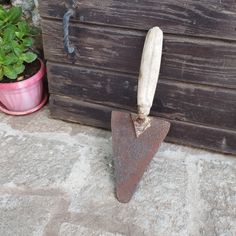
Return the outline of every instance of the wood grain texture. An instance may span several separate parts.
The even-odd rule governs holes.
[[[162,79],[166,78],[168,79],[202,84],[215,85],[221,87],[236,88],[236,44],[224,43],[219,41],[199,40],[191,38],[181,37],[165,36],[160,77]],[[145,38],[145,34],[140,32],[135,31],[119,30],[112,28],[97,27],[73,24],[71,28],[71,39],[73,43],[77,48],[77,54],[75,64],[88,66],[96,68],[101,68],[116,71],[120,71],[128,73],[138,74],[139,70],[143,46]],[[72,60],[67,56],[63,46],[63,38],[62,25],[60,22],[42,21],[44,44],[44,52],[47,59],[58,62],[72,64]]]
[[[236,154],[236,132],[223,130],[223,129],[210,128],[210,127],[183,122],[170,120],[171,124],[171,129],[166,140],[170,142],[208,149],[219,152],[232,154]],[[50,98],[50,104],[51,116],[55,118],[64,120],[88,125],[98,127],[110,129],[111,111],[115,109],[107,106],[98,105],[63,96],[53,95]]]
[[[176,82],[168,80],[160,80],[157,87],[157,91],[152,109],[151,114],[157,116],[161,116],[169,119],[201,124],[222,128],[236,130],[236,91],[229,89],[223,89],[216,87],[205,86],[180,82]],[[72,66],[68,65],[61,65],[53,63],[48,63],[48,74],[50,93],[68,96],[78,99],[88,101],[94,103],[136,111],[137,98],[137,77],[125,74]]]
[[[111,109],[107,107],[82,101],[80,101],[77,99],[73,99],[65,96],[51,95],[50,98],[50,108],[51,116],[54,118],[60,119],[65,121],[69,121],[86,125],[103,128],[108,129],[110,129],[111,125],[110,122],[111,116],[110,118]]]
[[[75,21],[116,26],[136,29],[147,30],[154,26],[158,26],[163,29],[164,33],[220,38],[235,40],[236,38],[236,4],[235,0],[224,0],[220,1],[212,0],[200,0],[202,1],[190,0],[186,1],[182,0],[132,0],[79,0],[77,2],[77,15]],[[44,1],[40,0],[40,12],[43,17],[49,17],[61,19],[66,11],[69,1],[53,0]]]

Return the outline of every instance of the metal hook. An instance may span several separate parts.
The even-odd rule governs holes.
[[[70,18],[75,15],[75,10],[71,8],[71,9],[68,10],[65,14],[63,18],[63,22],[64,38],[64,47],[67,53],[69,54],[73,54],[75,52],[75,48],[72,45],[69,38],[69,28]]]

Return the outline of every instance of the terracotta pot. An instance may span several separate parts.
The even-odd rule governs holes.
[[[38,59],[40,62],[40,68],[38,72],[34,75],[26,80],[13,83],[0,83],[0,102],[10,111],[17,112],[21,112],[28,111],[36,107],[41,103],[43,95],[43,80],[45,73],[45,66],[42,60]]]

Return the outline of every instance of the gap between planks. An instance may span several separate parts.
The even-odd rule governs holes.
[[[146,30],[131,28],[126,27],[109,25],[105,24],[98,24],[95,22],[79,22],[72,19],[71,19],[70,23],[71,25],[80,27],[81,26],[85,26],[92,29],[105,29],[108,31],[114,32],[114,29],[115,31],[124,33],[124,32],[139,36],[144,36],[146,35],[148,30]],[[198,42],[198,41],[215,44],[224,45],[228,44],[232,44],[232,46],[236,46],[236,40],[230,39],[219,38],[203,36],[199,35],[182,34],[172,33],[164,33],[164,37],[166,36],[170,38],[174,38],[185,39],[189,40],[189,42]],[[58,18],[53,18],[45,16],[41,18],[42,21],[61,22],[62,22],[62,19]]]
[[[58,99],[56,98],[61,98],[65,100],[73,100],[73,103],[79,103],[77,104],[82,105],[85,107],[87,106],[91,108],[100,108],[105,111],[109,112],[113,110],[122,111],[132,113],[136,113],[138,109],[134,108],[125,106],[120,106],[117,104],[106,104],[104,105],[103,103],[88,99],[78,99],[78,97],[68,96],[63,95],[54,93],[51,93],[50,95],[52,99],[53,98]],[[157,117],[156,115],[157,115],[156,111],[154,116],[153,112],[151,112],[150,116],[162,118],[163,119],[172,122],[183,124],[193,125],[199,127],[205,128],[213,130],[217,130],[231,134],[234,134],[236,137],[236,130],[235,130],[228,128],[221,128],[218,126],[203,124],[192,121],[185,121],[170,119],[165,116],[162,116],[159,112]]]
[[[80,69],[90,70],[96,72],[104,73],[112,75],[121,75],[126,76],[135,80],[135,79],[138,80],[138,74],[136,74],[129,72],[116,71],[112,69],[106,68],[99,68],[91,66],[82,65],[80,66],[72,64],[62,62],[58,62],[51,60],[47,60],[47,63],[51,64],[53,66],[60,66],[69,68],[70,67]],[[202,89],[212,89],[210,90],[218,89],[227,92],[227,91],[231,91],[236,93],[236,86],[235,88],[231,87],[227,87],[222,84],[220,85],[205,83],[202,82],[200,83],[189,81],[185,81],[177,79],[163,77],[159,82],[159,84],[162,80],[165,81],[172,83],[179,84],[194,85]]]

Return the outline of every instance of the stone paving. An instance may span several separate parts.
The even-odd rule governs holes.
[[[112,162],[111,133],[106,131],[50,119],[48,110],[46,109],[26,117],[11,117],[0,114],[0,236],[57,236],[119,236],[123,235],[140,236],[196,236],[200,235],[209,236],[236,236],[236,158],[171,144],[164,143],[155,157],[141,182],[133,199],[129,204],[119,204],[114,195],[114,182]]]

